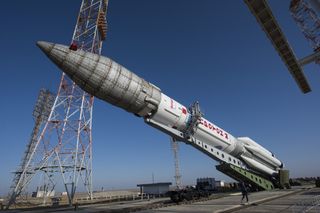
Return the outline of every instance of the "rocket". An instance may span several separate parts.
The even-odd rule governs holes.
[[[213,123],[173,99],[162,92],[160,88],[145,80],[109,58],[81,50],[77,50],[63,45],[40,41],[36,44],[48,57],[54,63],[81,88],[88,93],[113,105],[121,108],[142,118],[149,124],[170,135],[180,141],[186,142],[190,141],[190,137],[202,142],[220,151],[243,161],[247,168],[258,173],[269,177],[277,174],[279,170],[283,167],[283,163],[278,159],[269,151],[248,137],[241,137],[237,138]]]

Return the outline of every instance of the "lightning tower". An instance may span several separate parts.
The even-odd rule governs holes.
[[[171,147],[173,152],[174,160],[175,176],[174,176],[176,188],[179,189],[181,189],[182,186],[181,177],[179,166],[179,155],[178,157],[179,149],[179,145],[177,141],[173,138],[171,138]]]
[[[85,92],[63,73],[61,79],[57,94],[54,101],[49,102],[52,99],[48,92],[42,92],[38,100],[44,99],[49,101],[43,101],[37,105],[40,110],[35,117],[36,119],[36,124],[26,151],[21,164],[16,172],[13,180],[12,189],[8,203],[6,208],[15,203],[16,199],[27,186],[35,175],[42,171],[50,181],[51,192],[57,184],[55,180],[57,176],[61,176],[68,198],[69,204],[72,205],[73,200],[79,180],[83,183],[89,197],[92,198],[92,114],[94,97]],[[70,46],[71,50],[80,49],[97,54],[101,54],[102,43],[106,38],[107,25],[106,20],[106,16],[108,0],[82,0],[80,10]]]

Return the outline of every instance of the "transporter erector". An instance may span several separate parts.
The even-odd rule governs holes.
[[[200,110],[199,104],[196,101],[189,109],[160,91],[161,89],[133,73],[114,61],[106,57],[80,50],[71,49],[67,46],[46,42],[40,41],[36,43],[44,53],[67,75],[80,87],[88,93],[96,97],[136,115],[143,118],[146,123],[168,134],[176,140],[189,144],[206,154],[220,163],[217,168],[231,177],[240,181],[246,180],[254,184],[263,189],[270,189],[277,185],[279,178],[279,173],[283,167],[283,163],[275,157],[273,153],[263,147],[248,137],[235,137],[226,131],[204,118]]]

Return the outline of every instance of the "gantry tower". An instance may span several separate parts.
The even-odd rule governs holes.
[[[31,139],[27,146],[27,150],[24,155],[20,166],[15,174],[12,186],[12,190],[7,207],[14,203],[17,198],[30,182],[36,173],[43,172],[50,181],[51,190],[53,190],[57,182],[54,180],[59,176],[61,177],[68,197],[69,204],[72,204],[77,187],[79,181],[82,182],[90,198],[92,198],[92,120],[93,104],[94,98],[82,90],[71,80],[64,73],[62,75],[57,94],[53,102],[47,101],[41,109],[44,112],[39,112],[40,116],[36,117],[36,127],[32,134]],[[71,50],[80,49],[98,54],[101,54],[102,43],[106,38],[107,25],[106,22],[106,16],[108,0],[82,0],[70,47]],[[44,97],[49,100],[51,96],[49,95]]]

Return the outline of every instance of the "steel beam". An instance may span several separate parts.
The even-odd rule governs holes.
[[[276,50],[285,64],[290,73],[293,77],[303,93],[307,93],[311,91],[311,89],[309,85],[301,67],[294,53],[285,36],[275,18],[272,13],[270,8],[265,0],[244,0],[251,12],[255,17],[258,22]]]

